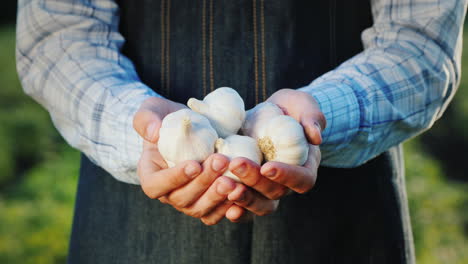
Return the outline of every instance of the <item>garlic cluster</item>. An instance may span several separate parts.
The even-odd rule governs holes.
[[[231,88],[221,87],[210,93],[201,101],[191,97],[186,104],[193,110],[184,109],[171,113],[164,118],[159,133],[158,147],[162,156],[166,161],[169,167],[174,167],[177,163],[187,160],[203,161],[215,152],[223,154],[232,159],[238,157],[245,157],[260,165],[261,165],[263,158],[268,161],[276,161],[294,165],[303,165],[307,159],[309,148],[302,126],[293,118],[284,114],[282,110],[274,104],[267,102],[259,104],[249,111],[245,111],[243,100],[237,92]],[[237,177],[228,170],[224,175],[238,181]],[[240,128],[245,136],[236,135]]]
[[[237,134],[244,121],[246,113],[244,103],[241,97],[234,89],[227,87],[222,87],[215,90],[209,94],[201,101],[194,98],[190,98],[187,103],[187,104],[192,110],[201,114],[208,118],[211,124],[215,129],[220,137],[224,138],[228,136]]]
[[[246,136],[232,135],[224,139],[218,139],[215,144],[215,148],[217,152],[226,156],[230,159],[238,157],[243,157],[247,158],[251,160],[259,165],[262,163],[263,156],[260,150],[256,140],[250,137]],[[222,175],[224,175],[233,179],[240,182],[239,178],[229,171],[227,171]]]
[[[160,153],[165,160],[169,167],[173,167],[178,163],[187,160],[194,160],[200,162],[204,161],[208,156],[214,153],[214,147],[215,143],[218,138],[216,131],[212,128],[208,119],[203,116],[188,109],[182,109],[168,115],[163,119],[159,134],[158,147]]]
[[[308,157],[309,146],[302,127],[294,118],[283,114],[282,109],[271,103],[262,103],[247,112],[247,117],[242,129],[245,134],[254,138],[258,141],[258,144],[267,161],[276,161],[294,165],[303,165]]]

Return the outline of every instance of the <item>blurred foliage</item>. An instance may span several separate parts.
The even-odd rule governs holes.
[[[468,150],[468,77],[465,75],[468,74],[468,38],[467,19],[465,22],[465,33],[463,45],[462,62],[462,79],[454,100],[449,106],[445,112],[443,117],[431,128],[430,133],[426,133],[421,136],[421,139],[424,144],[424,149],[428,151],[438,159],[442,161],[441,164],[447,176],[451,178],[468,182],[468,162],[466,162],[466,155],[452,155],[455,146],[461,150]]]
[[[468,222],[468,184],[456,183],[451,182],[444,178],[444,171],[441,169],[440,162],[425,153],[418,140],[411,140],[405,144],[405,158],[407,187],[409,204],[418,263],[426,264],[459,263],[468,263],[468,233],[466,229]]]
[[[65,263],[72,220],[72,211],[78,173],[79,153],[66,145],[52,125],[47,112],[40,106],[24,94],[18,81],[15,65],[14,40],[14,26],[2,26],[0,30],[0,208],[0,263]]]
[[[34,264],[47,263],[65,263],[68,246],[68,242],[72,219],[72,212],[78,169],[79,153],[68,148],[59,152],[26,173],[22,180],[5,188],[0,196],[0,263],[29,263]]]
[[[79,162],[79,153],[67,146],[54,129],[46,111],[22,93],[15,71],[14,54],[14,30],[12,26],[0,27],[0,203],[0,263],[65,263],[72,218],[72,214]],[[421,137],[412,140],[405,144],[405,159],[407,170],[407,187],[418,263],[427,264],[463,263],[468,264],[468,184],[453,181],[446,178],[454,171],[462,172],[464,167],[468,165],[467,161],[448,163],[459,154],[452,149],[462,147],[462,141],[466,141],[468,114],[468,78],[465,77],[451,107],[444,117],[427,135],[433,139],[420,141]],[[438,142],[446,142],[447,150],[444,155],[432,155],[434,148],[429,148]],[[464,73],[468,73],[468,57],[465,51],[464,56]]]
[[[0,188],[13,179],[13,175],[21,175],[24,171],[29,169],[35,164],[46,159],[49,154],[57,152],[64,143],[50,122],[49,114],[45,111],[31,99],[24,94],[19,83],[16,72],[14,46],[15,42],[14,37],[14,27],[10,26],[0,27],[0,78],[1,82],[0,97],[0,134],[0,164],[2,164],[0,171]]]

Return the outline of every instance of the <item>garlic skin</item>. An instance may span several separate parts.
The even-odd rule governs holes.
[[[159,134],[158,147],[160,153],[165,160],[169,167],[173,167],[179,163],[188,160],[194,160],[200,162],[204,161],[208,156],[214,153],[214,145],[218,137],[216,131],[212,127],[208,119],[203,116],[188,109],[182,109],[168,115],[163,119]]]
[[[207,117],[213,127],[217,132],[220,137],[224,138],[230,135],[237,134],[245,119],[245,106],[243,101],[239,94],[234,89],[227,87],[221,87],[208,94],[202,101],[192,98],[188,100],[187,105],[194,111]]]
[[[272,103],[268,102],[264,102],[257,105],[251,109],[246,112],[246,117],[241,129],[243,134],[258,139],[258,132],[260,127],[264,127],[272,118],[276,116],[283,115],[283,111],[276,105]]]
[[[263,155],[259,148],[256,140],[252,138],[247,136],[231,135],[225,139],[221,139],[216,140],[215,146],[217,153],[225,155],[230,159],[238,157],[243,157],[247,158],[260,165],[263,159]],[[227,176],[236,181],[240,182],[239,178],[230,171],[226,171],[223,175]]]
[[[271,118],[269,122],[265,122],[262,126],[258,128],[258,144],[267,161],[277,161],[292,165],[297,165],[302,166],[306,161],[308,157],[309,145],[304,133],[303,128],[294,118],[286,115],[281,115]]]

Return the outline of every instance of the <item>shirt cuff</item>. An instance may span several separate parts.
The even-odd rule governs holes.
[[[140,107],[144,100],[148,99],[150,97],[162,97],[150,89],[148,89],[143,92],[132,97],[132,100],[127,101],[120,114],[117,122],[114,124],[115,132],[122,129],[121,147],[120,160],[121,168],[110,173],[120,181],[133,184],[140,184],[138,175],[137,174],[137,165],[141,156],[143,144],[143,139],[136,131],[133,126],[133,120],[134,116]]]
[[[322,165],[329,166],[336,166],[336,164],[327,164],[330,156],[334,153],[347,145],[358,132],[360,125],[360,110],[358,100],[354,91],[351,87],[343,83],[337,82],[325,82],[318,84],[313,84],[299,89],[312,95],[318,103],[327,121],[327,125],[325,129],[322,133],[323,142],[321,146],[322,154]]]

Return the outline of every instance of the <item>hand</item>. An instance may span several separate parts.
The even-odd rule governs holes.
[[[245,209],[258,215],[257,210],[252,210],[251,205],[258,203],[258,196],[265,197],[273,201],[277,201],[292,190],[298,193],[304,193],[310,190],[315,184],[317,176],[317,171],[321,157],[320,149],[317,145],[322,142],[321,131],[326,127],[326,121],[322,112],[321,112],[318,104],[313,97],[304,92],[288,89],[282,89],[273,94],[267,101],[274,103],[280,107],[284,113],[294,118],[303,126],[307,138],[310,143],[308,159],[303,166],[295,166],[277,162],[267,162],[261,167],[249,160],[244,158],[236,158],[231,161],[229,168],[245,184],[258,192],[257,197],[252,196],[246,201],[241,201],[242,192],[237,190],[239,187],[229,195],[229,199],[235,203],[237,207],[232,206],[227,212],[226,217],[233,221],[237,221],[245,216]]]
[[[296,119],[303,127],[307,138],[312,145],[320,145],[322,142],[321,132],[326,126],[326,121],[325,117],[321,111],[319,105],[313,97],[306,92],[290,89],[281,89],[276,92],[267,99],[267,101],[276,104],[283,110],[284,114],[288,115]]]
[[[278,183],[298,193],[304,193],[310,190],[315,184],[317,173],[321,158],[321,153],[318,145],[322,143],[321,131],[326,128],[326,122],[325,117],[321,111],[319,105],[313,97],[306,92],[290,89],[283,89],[274,93],[267,101],[271,102],[279,106],[285,114],[295,118],[304,128],[305,135],[310,143],[308,159],[303,166],[293,166],[278,162],[268,162],[261,167],[261,174],[276,183]]]
[[[159,137],[159,128],[164,117],[168,114],[181,109],[186,106],[161,98],[149,98],[142,105],[134,117],[134,128],[144,138],[143,151],[137,169],[143,191],[149,197],[171,205],[176,209],[190,216],[201,219],[205,224],[210,225],[218,223],[225,215],[232,202],[226,200],[227,196],[236,186],[234,181],[226,177],[220,177],[226,169],[229,161],[224,155],[214,154],[201,164],[195,161],[187,161],[177,165],[173,168],[169,168],[159,152],[156,143]]]
[[[301,194],[310,190],[315,184],[317,176],[317,171],[321,157],[319,147],[309,144],[309,154],[306,163],[302,166],[296,166],[278,162],[267,162],[261,167],[252,161],[248,159],[241,157],[233,159],[230,163],[229,168],[235,175],[239,177],[243,184],[237,184],[236,189],[229,194],[228,199],[235,203],[226,211],[226,218],[233,222],[247,221],[251,219],[253,214],[260,216],[267,215],[276,211],[279,204],[279,199],[293,191]]]

